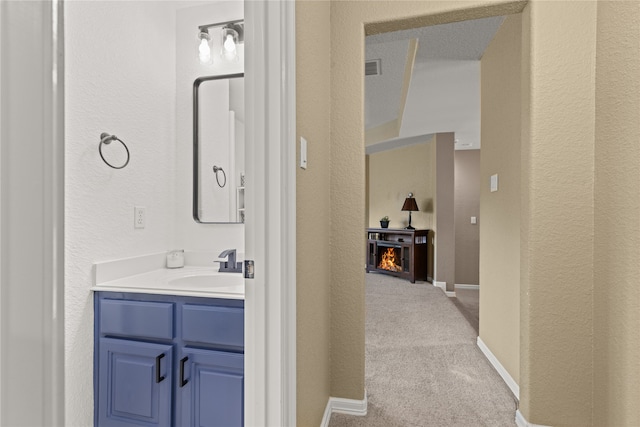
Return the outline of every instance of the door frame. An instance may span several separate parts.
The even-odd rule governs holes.
[[[295,68],[295,1],[280,0],[276,1],[245,1],[246,43],[245,58],[246,112],[246,138],[247,186],[245,201],[248,214],[245,223],[245,257],[255,261],[255,279],[245,279],[245,426],[296,426],[296,197]]]
[[[3,28],[0,38],[0,83],[3,103],[0,108],[0,235],[0,370],[0,425],[31,424],[37,425],[64,426],[64,112],[64,87],[63,0],[54,0],[46,2],[0,2],[0,24]]]
[[[246,224],[246,257],[256,261],[256,278],[246,282],[246,313],[245,334],[247,342],[245,357],[245,425],[295,426],[296,414],[296,338],[295,186],[295,2],[280,0],[267,2],[247,1],[245,5],[246,39],[250,48],[245,52],[248,90],[247,129],[247,178],[249,186],[246,203],[251,212],[264,212],[264,215],[249,215]],[[62,425],[64,417],[63,360],[63,304],[64,204],[63,166],[64,140],[62,136],[63,111],[61,107],[62,79],[59,78],[53,85],[45,89],[41,97],[54,100],[53,117],[49,117],[49,136],[53,128],[55,146],[47,145],[46,170],[55,178],[46,180],[51,186],[46,190],[49,197],[44,200],[46,208],[41,210],[45,228],[42,238],[47,242],[43,261],[52,273],[41,285],[54,292],[45,298],[50,302],[54,322],[48,322],[50,339],[43,339],[51,353],[51,377],[44,381],[56,391],[50,394],[53,401],[47,402],[44,417],[54,425]],[[52,9],[45,6],[40,11],[58,30],[45,34],[43,46],[55,46],[57,55],[48,58],[60,75],[64,65],[54,60],[62,53],[62,0],[56,0]],[[9,205],[9,196],[5,191],[2,195],[3,224],[5,218],[4,211]],[[7,347],[1,346],[1,357]]]

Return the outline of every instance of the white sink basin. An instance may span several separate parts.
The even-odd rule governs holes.
[[[201,288],[223,288],[241,286],[244,284],[242,274],[235,274],[231,273],[227,274],[203,274],[179,277],[174,279],[169,280],[169,284],[176,287]]]
[[[91,290],[98,291],[133,292],[155,294],[193,296],[198,297],[236,299],[244,299],[245,292],[244,279],[242,273],[221,273],[212,267],[196,266],[187,266],[176,269],[161,268],[144,273],[104,282],[94,286]]]

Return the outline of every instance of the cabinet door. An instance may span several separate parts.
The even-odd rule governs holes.
[[[377,242],[374,240],[368,240],[367,247],[367,256],[366,271],[368,272],[376,270],[377,266]]]
[[[171,426],[172,406],[172,345],[167,345],[106,338],[100,338],[99,371],[98,426],[129,426],[133,424],[147,426]]]
[[[244,391],[244,355],[240,354],[198,349],[184,348],[179,364],[178,392],[180,413],[179,418],[181,426],[202,427],[238,427],[243,426],[244,407],[243,403]]]

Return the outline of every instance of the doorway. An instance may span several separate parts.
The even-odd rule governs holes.
[[[464,19],[483,18],[520,12],[525,5],[521,3],[496,5],[491,7],[452,12],[448,5],[429,2],[393,4],[392,11],[390,5],[379,3],[365,7],[354,3],[333,5],[332,13],[347,17],[344,23],[335,29],[333,36],[341,41],[332,53],[333,73],[341,78],[332,80],[332,148],[331,152],[332,182],[339,191],[332,192],[333,217],[339,216],[340,220],[332,222],[332,235],[341,238],[334,239],[333,252],[337,254],[361,254],[355,259],[360,261],[340,270],[340,274],[334,275],[332,289],[341,289],[332,299],[332,323],[344,326],[335,330],[333,342],[342,344],[333,353],[333,363],[350,372],[364,372],[364,308],[359,302],[364,294],[364,280],[362,266],[364,247],[362,243],[362,231],[366,226],[364,222],[364,207],[354,206],[351,202],[354,195],[362,195],[366,185],[362,160],[354,163],[354,159],[364,159],[364,116],[361,103],[364,96],[362,89],[364,56],[356,53],[362,51],[364,42],[360,24],[368,21],[365,30],[366,36],[394,30],[457,21]],[[339,391],[341,396],[354,399],[364,399],[364,384],[352,376],[342,378],[334,376],[332,389]],[[403,17],[394,21],[389,17]],[[348,180],[340,179],[348,175]]]
[[[84,362],[74,366],[65,382],[65,345],[78,353],[73,337],[65,334],[76,330],[68,325],[78,319],[65,319],[65,305],[76,303],[83,317],[91,312],[89,282],[83,283],[79,299],[66,301],[65,265],[64,116],[63,66],[64,2],[48,2],[2,2],[0,8],[2,56],[0,73],[2,77],[2,217],[2,276],[0,318],[2,329],[0,345],[0,419],[6,424],[65,425],[65,408],[77,403],[85,419],[91,420],[91,352],[86,339],[82,340]],[[292,425],[295,421],[295,291],[295,265],[288,262],[295,253],[295,222],[280,223],[280,219],[295,217],[295,198],[284,190],[296,187],[291,173],[281,172],[293,169],[293,158],[294,126],[288,118],[293,108],[295,80],[292,75],[295,56],[290,42],[294,29],[293,4],[247,2],[250,18],[260,30],[250,32],[255,44],[281,54],[276,58],[264,55],[263,49],[255,49],[257,63],[262,63],[266,73],[255,73],[251,83],[256,99],[252,119],[262,147],[269,146],[271,157],[256,156],[253,180],[260,173],[274,173],[270,180],[259,179],[268,197],[253,202],[263,224],[251,223],[257,236],[247,247],[264,268],[255,274],[260,284],[269,283],[269,290],[281,298],[266,300],[264,288],[251,287],[249,300],[257,301],[248,322],[248,335],[259,336],[247,355],[251,383],[246,388],[255,392],[246,397],[247,423],[258,425]],[[280,87],[279,98],[271,97],[268,115],[265,102],[267,88]],[[278,232],[267,241],[265,223]],[[273,250],[275,260],[260,250],[268,247]],[[267,349],[265,341],[283,343]],[[270,134],[265,136],[265,124],[270,122]],[[161,122],[172,114],[152,118]],[[76,381],[85,384],[80,387],[68,386]],[[104,67],[121,65],[104,61]],[[164,29],[170,28],[172,20],[167,20]],[[281,81],[281,75],[292,76]],[[109,28],[117,33],[118,26]],[[24,55],[25,47],[31,54]],[[275,164],[282,168],[273,170]]]
[[[456,173],[456,184],[458,184],[466,178],[473,185],[456,185],[456,193],[460,194],[462,200],[456,201],[455,206],[460,213],[465,222],[475,226],[476,230],[476,236],[478,236],[478,224],[480,191],[480,152],[479,150],[475,153],[470,150],[464,150],[468,153],[475,154],[475,157],[471,162],[475,160],[475,164],[469,165],[470,161],[466,159],[461,159],[459,163],[461,166],[460,174]],[[476,246],[475,251],[476,255],[476,259],[475,263],[471,263],[473,268],[475,269],[475,278],[470,280],[466,279],[459,288],[462,296],[464,299],[464,303],[469,304],[469,300],[472,300],[469,305],[475,306],[474,313],[469,311],[469,306],[465,306],[462,302],[458,301],[461,311],[464,311],[466,315],[471,321],[470,323],[474,323],[473,317],[475,317],[475,324],[474,328],[477,334],[479,330],[478,322],[479,318],[479,309],[478,284],[479,282],[478,275],[479,264],[478,260],[479,254],[479,246],[478,237],[470,238],[463,233],[462,240],[464,243],[464,238],[474,241]],[[367,178],[369,179],[367,182],[367,195],[368,205],[366,211],[370,214],[375,209],[372,209],[371,199],[375,197],[374,193],[377,191],[385,192],[386,188],[377,188],[372,184],[371,163],[371,158],[366,162],[369,167],[367,170]],[[516,59],[517,65],[516,69],[509,68],[518,78],[514,84],[519,88],[520,84],[519,78],[520,70],[519,62],[520,60],[520,55],[513,55]],[[495,31],[487,36],[487,45],[493,40],[497,30],[502,24],[502,17],[496,27]],[[395,172],[396,174],[407,173],[412,170],[409,166],[409,161],[404,164],[405,168],[399,168]],[[480,68],[480,58],[483,54],[484,50],[483,48],[478,55],[477,62],[478,60],[477,73],[478,71],[477,79],[479,82],[480,78],[479,74]],[[465,271],[461,269],[457,269],[456,273],[459,277],[468,277],[468,274],[465,276]],[[428,101],[438,104],[438,100],[433,97],[424,96]],[[519,155],[520,143],[514,145],[513,152]],[[486,169],[489,170],[500,163],[494,160]],[[512,301],[512,305],[517,308],[519,304],[519,294],[516,299]],[[480,106],[479,94],[480,90],[479,89],[480,84],[478,81],[478,86],[476,87],[478,99],[478,110]],[[377,221],[371,214],[368,219],[368,226],[371,226],[371,221]],[[390,161],[382,162],[386,167],[390,167],[394,163]],[[475,204],[475,210],[469,211],[467,204]],[[383,142],[386,149],[389,149],[389,141],[382,141],[381,146]],[[469,172],[473,177],[469,178],[464,176],[464,172]],[[519,124],[519,106],[516,110],[517,121]],[[457,138],[456,144],[462,145],[463,141]],[[519,160],[516,164],[517,174],[519,174]],[[516,14],[515,21],[520,22],[520,16]],[[366,152],[370,149],[365,138]],[[466,298],[470,292],[475,292],[475,296],[472,294],[470,298]],[[463,260],[469,256],[463,254],[460,258]],[[479,141],[480,138],[480,131],[478,128],[477,137]],[[367,62],[376,58],[366,57]],[[478,126],[479,128],[480,117],[479,110],[478,113]],[[515,139],[519,140],[520,136],[518,131]],[[469,199],[476,199],[470,201],[476,203],[464,203],[469,201]],[[460,223],[456,222],[457,227],[462,228]],[[519,201],[519,194],[517,194],[515,200]],[[519,36],[514,39],[519,42],[520,38]],[[412,145],[416,145],[416,141],[412,141]],[[491,155],[495,157],[495,153],[491,151]],[[512,408],[512,415],[515,411],[515,408]],[[455,239],[457,244],[460,240],[459,239]],[[367,102],[369,102],[368,96],[366,96]],[[435,199],[435,205],[439,202]],[[364,77],[366,82],[368,77]],[[401,142],[402,138],[397,138]],[[401,149],[396,147],[396,151]],[[519,261],[515,263],[519,266]],[[390,175],[395,174],[392,171]],[[426,160],[424,163],[429,164]],[[382,62],[378,58],[378,62]],[[518,239],[516,243],[520,243]],[[426,135],[429,132],[425,131]],[[458,281],[456,277],[456,284]],[[517,100],[519,104],[519,98]],[[436,237],[438,234],[436,231]],[[405,134],[406,137],[409,136]]]
[[[481,82],[481,58],[506,18],[498,16],[374,35],[366,37],[365,75],[365,151],[367,155],[366,224],[371,228],[381,214],[395,213],[391,226],[402,227],[407,225],[405,214],[399,211],[407,191],[414,192],[420,211],[413,212],[415,224],[435,231],[437,267],[435,281],[460,309],[478,334],[479,330],[480,236],[481,152],[480,148],[481,130]],[[495,150],[490,147],[485,159],[488,170],[501,162],[493,160]],[[453,131],[452,143],[447,145],[446,136],[439,131]],[[389,123],[395,123],[395,135],[389,132]],[[490,144],[496,139],[495,135],[486,134]],[[381,128],[386,129],[385,140],[381,136]],[[368,64],[375,64],[374,70],[368,70]]]

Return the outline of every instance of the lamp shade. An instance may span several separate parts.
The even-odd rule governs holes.
[[[409,193],[408,197],[405,200],[401,210],[404,211],[419,211],[415,198],[414,198],[412,193]]]

